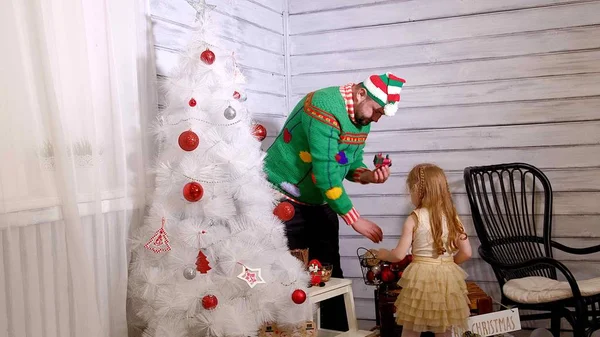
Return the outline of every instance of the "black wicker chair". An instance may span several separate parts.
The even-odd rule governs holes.
[[[551,319],[551,329],[554,336],[559,336],[561,319],[566,318],[573,328],[574,336],[579,337],[590,336],[593,331],[600,329],[600,278],[577,282],[567,267],[553,258],[552,248],[572,254],[582,255],[600,252],[600,245],[586,248],[570,248],[552,240],[552,190],[550,182],[544,173],[532,165],[521,163],[504,164],[475,167],[467,167],[464,171],[464,178],[474,224],[481,245],[478,250],[480,257],[491,266],[499,283],[502,294],[501,302],[505,305],[514,305],[521,309],[539,312],[534,314],[522,314],[521,320]],[[567,282],[560,282],[556,277],[562,273]]]

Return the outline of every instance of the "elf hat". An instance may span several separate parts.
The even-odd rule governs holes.
[[[363,85],[367,91],[369,97],[370,97],[384,108],[384,114],[387,116],[394,116],[398,109],[398,105],[400,100],[400,93],[405,80],[390,73],[386,73],[381,75],[373,75],[364,81]]]

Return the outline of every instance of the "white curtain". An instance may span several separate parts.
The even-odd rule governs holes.
[[[126,304],[128,254],[127,240],[130,230],[141,222],[145,193],[152,181],[145,173],[146,163],[151,156],[152,143],[147,141],[147,121],[154,118],[156,108],[154,60],[149,24],[148,4],[143,0],[1,0],[0,5],[0,191],[0,337],[114,337],[127,336],[125,308]]]

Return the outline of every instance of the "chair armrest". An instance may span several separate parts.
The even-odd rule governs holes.
[[[575,248],[566,246],[553,240],[551,240],[551,245],[552,247],[571,254],[582,255],[590,254],[600,252],[600,244],[595,246],[588,247],[582,248]]]
[[[582,248],[575,248],[566,246],[551,239],[550,243],[552,248],[555,248],[568,253],[578,255],[585,255],[600,252],[600,244],[594,246]],[[521,236],[517,237],[513,237],[508,239],[505,238],[491,241],[492,244],[496,243],[517,242],[532,242],[542,244],[544,243],[544,239],[542,237],[532,236]]]
[[[560,262],[554,259],[546,257],[541,257],[532,259],[521,263],[511,264],[507,264],[499,261],[490,255],[479,245],[478,252],[481,258],[493,267],[509,270],[516,270],[541,265],[543,265],[556,268],[564,275],[571,288],[573,294],[573,298],[581,305],[582,298],[580,290],[576,280],[568,268]]]

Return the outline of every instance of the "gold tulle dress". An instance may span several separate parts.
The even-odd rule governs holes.
[[[403,273],[402,277],[398,283],[402,288],[395,303],[396,311],[396,322],[404,328],[418,332],[430,331],[436,333],[442,333],[454,328],[461,330],[467,328],[467,320],[470,313],[467,287],[465,280],[467,276],[466,272],[453,261],[453,257],[447,254],[435,257],[428,209],[418,209],[414,211],[418,219],[418,224],[414,232],[412,247],[413,260]],[[447,227],[444,223],[442,240],[446,245],[448,234]]]

